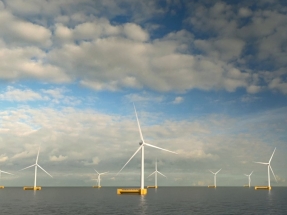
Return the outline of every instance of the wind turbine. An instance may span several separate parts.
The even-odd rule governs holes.
[[[158,188],[157,183],[157,173],[158,173],[163,176],[166,177],[166,176],[157,170],[157,161],[156,159],[155,171],[148,176],[149,177],[154,174],[155,174],[155,184],[154,188]],[[148,186],[148,188],[152,188],[154,186]]]
[[[251,180],[250,176],[251,176],[253,172],[253,170],[249,175],[245,174],[244,175],[248,177],[249,181],[249,186],[250,188]]]
[[[34,187],[24,187],[24,190],[41,190],[41,187],[37,187],[36,185],[37,175],[37,167],[39,167],[41,169],[47,174],[51,177],[54,178],[46,171],[38,164],[38,160],[39,156],[40,147],[39,145],[38,153],[36,159],[36,163],[30,166],[24,168],[18,171],[21,171],[25,169],[27,169],[31,167],[35,166],[35,176],[34,183]]]
[[[274,177],[277,183],[277,180],[271,166],[271,164],[270,164],[276,149],[276,146],[272,154],[268,163],[260,162],[254,162],[257,163],[267,165],[269,166],[267,166],[268,170],[268,185],[267,189],[271,189],[270,180],[270,170],[271,170]],[[262,188],[264,189],[264,187],[255,187],[255,189]]]
[[[144,147],[147,146],[159,149],[165,151],[170,152],[175,154],[179,154],[178,153],[165,149],[149,144],[145,142],[143,137],[138,118],[135,106],[134,107],[135,113],[137,120],[137,122],[139,130],[141,141],[139,144],[140,146],[136,151],[126,163],[117,174],[118,175],[123,169],[137,153],[141,150],[141,179],[140,194],[146,194],[146,189],[144,189]],[[118,191],[119,194],[122,191]]]
[[[216,176],[219,172],[221,169],[216,172],[215,173],[210,170],[209,170],[213,175],[214,173],[214,186],[210,186],[208,187],[212,187],[216,188]]]
[[[94,169],[95,171],[98,175],[97,182],[98,182],[98,186],[93,186],[99,188],[101,187],[100,183],[101,179],[100,176],[105,174],[109,172],[100,173],[96,171],[98,170]]]
[[[0,181],[1,179],[1,173],[3,173],[12,175],[14,174],[10,173],[0,170]],[[0,189],[3,189],[4,187],[5,186],[0,186]]]

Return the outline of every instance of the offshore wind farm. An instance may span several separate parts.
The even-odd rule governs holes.
[[[0,0],[0,189],[0,205],[2,214],[209,214],[286,214],[287,182],[287,42],[287,2],[270,0],[255,1],[163,0],[83,0],[58,1],[40,0]]]

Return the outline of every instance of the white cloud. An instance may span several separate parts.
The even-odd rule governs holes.
[[[141,41],[143,42],[148,40],[149,36],[147,32],[146,32],[139,26],[133,23],[128,23],[124,25],[124,32],[126,35],[128,37],[134,40]]]
[[[50,81],[58,83],[70,81],[70,77],[63,71],[59,68],[53,65],[45,63],[45,59],[46,53],[40,49],[35,47],[28,47],[20,48],[22,47],[14,48],[0,48],[0,54],[1,58],[0,67],[0,79],[7,80],[13,80],[32,79]],[[9,62],[9,64],[6,63]]]
[[[118,171],[138,147],[138,128],[133,114],[124,118],[118,115],[109,115],[86,109],[63,108],[58,110],[45,107],[38,109],[24,107],[20,109],[7,110],[0,112],[1,118],[1,136],[5,136],[5,144],[0,140],[1,148],[6,153],[2,157],[9,157],[11,161],[11,166],[18,169],[31,165],[36,157],[39,144],[41,143],[40,159],[41,165],[53,170],[52,175],[57,174],[61,175],[71,171],[81,173],[96,165],[104,171]],[[264,153],[268,154],[273,145],[281,145],[276,138],[280,128],[284,132],[286,121],[282,115],[287,111],[283,109],[272,112],[264,113],[243,118],[232,118],[222,115],[209,115],[204,117],[174,121],[169,119],[158,113],[140,113],[141,126],[146,142],[180,153],[176,155],[150,148],[146,148],[147,169],[153,170],[155,166],[148,163],[156,157],[161,161],[161,167],[168,171],[172,169],[181,173],[189,171],[194,172],[206,167],[208,162],[210,168],[215,168],[219,165],[228,169],[228,165],[236,166],[243,165],[242,161],[251,162]],[[139,164],[140,155],[138,154],[125,169],[125,173],[130,172],[136,172]],[[61,162],[61,165],[54,166],[50,161]],[[276,157],[285,160],[279,153]],[[35,126],[41,129],[35,130]],[[151,124],[149,119],[154,120]],[[26,136],[21,133],[28,133]],[[269,144],[273,140],[272,146]],[[246,148],[251,149],[246,152]],[[274,162],[276,167],[276,158]]]
[[[276,78],[274,79],[270,82],[268,87],[273,90],[278,90],[285,94],[287,94],[287,83],[282,81],[280,78]]]
[[[11,43],[20,44],[34,45],[43,46],[48,46],[51,44],[50,37],[51,39],[51,34],[50,30],[42,26],[20,19],[17,18],[7,11],[1,11],[0,20],[0,26],[2,30],[0,31],[0,35],[1,35],[3,39]]]
[[[16,89],[12,87],[7,87],[7,91],[1,94],[0,95],[0,100],[4,100],[21,102],[26,101],[42,100],[44,99],[40,94],[29,89],[23,89],[25,90],[17,89]]]
[[[165,100],[164,96],[155,96],[146,92],[142,92],[144,93],[136,93],[125,95],[125,98],[131,102],[142,102],[140,103],[147,102],[159,102],[159,103]]]
[[[42,90],[42,92],[49,95],[53,97],[53,98],[59,100],[57,99],[62,99],[64,97],[64,93],[67,91],[63,88],[53,88],[55,89]]]
[[[95,157],[91,160],[93,160],[93,164],[96,165],[100,162],[100,159],[97,157]]]
[[[177,97],[176,97],[172,103],[175,104],[179,104],[183,102],[184,100],[184,98],[179,96]]]
[[[59,155],[60,156],[52,155],[54,156],[50,156],[50,161],[59,162],[67,159],[68,157],[67,156]]]
[[[238,12],[239,16],[242,17],[248,17],[252,15],[252,11],[248,8],[241,7]]]
[[[5,155],[7,154],[1,154],[0,157],[0,161],[1,163],[7,161],[8,160],[8,156]]]
[[[248,64],[254,60],[272,59],[272,63],[282,69],[286,68],[284,45],[286,30],[286,16],[279,11],[263,9],[252,10],[244,4],[234,5],[223,2],[217,2],[208,6],[198,3],[191,2],[187,3],[170,2],[164,7],[156,1],[135,2],[124,0],[126,7],[117,2],[94,1],[70,2],[60,1],[47,3],[36,1],[27,2],[20,0],[13,0],[6,3],[6,7],[0,17],[0,24],[3,28],[0,50],[0,54],[3,58],[0,64],[0,78],[6,80],[36,79],[40,81],[62,83],[76,80],[84,86],[97,90],[119,91],[126,88],[139,89],[145,88],[162,92],[174,91],[183,93],[192,89],[211,90],[223,89],[232,92],[244,87],[248,93],[256,93],[262,90],[269,82],[264,83],[255,79],[256,69],[251,71]],[[156,38],[150,38],[153,32],[151,25],[158,25],[150,22],[149,26],[141,25],[141,21],[148,19],[153,15],[162,16],[173,8],[186,6],[189,16],[184,24],[190,23],[194,29],[213,37],[201,38],[188,31],[190,26],[185,26],[187,30],[180,30],[168,33],[164,36]],[[126,11],[132,11],[132,19],[125,23],[110,22],[110,18],[125,14]],[[251,48],[258,48],[258,52],[253,56],[248,56],[249,39],[255,40]],[[84,8],[89,8],[89,15],[76,9],[80,6]],[[250,22],[242,23],[242,17],[249,17]],[[34,18],[41,13],[42,18]],[[230,74],[237,70],[236,76]],[[46,22],[51,19],[55,21]]]

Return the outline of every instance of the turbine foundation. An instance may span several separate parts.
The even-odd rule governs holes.
[[[157,189],[159,187],[157,186],[147,186],[147,188],[153,188]]]
[[[216,188],[216,186],[214,185],[208,185],[208,188]]]
[[[142,189],[132,188],[128,189],[129,188],[125,189],[117,189],[117,194],[121,195],[122,194],[131,194],[146,195],[147,193],[147,189]]]
[[[271,186],[255,186],[255,190],[261,190],[262,189],[267,190],[271,190],[272,189]]]
[[[93,186],[93,188],[101,188],[101,186]]]
[[[41,190],[41,187],[37,186],[38,187],[23,187],[23,190]]]
[[[0,189],[4,189],[4,186],[0,186]]]

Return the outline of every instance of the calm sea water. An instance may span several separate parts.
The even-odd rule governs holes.
[[[287,214],[287,188],[273,187],[271,191],[265,190],[254,190],[254,188],[232,187],[218,187],[215,189],[204,187],[161,187],[157,189],[148,189],[148,194],[144,196],[134,195],[117,195],[115,187],[104,187],[100,189],[90,188],[44,188],[40,191],[23,191],[22,188],[6,188],[0,190],[0,214],[42,214],[40,215],[52,214],[124,214],[161,215],[178,214],[182,215],[187,214],[255,214],[261,215],[266,214]]]

